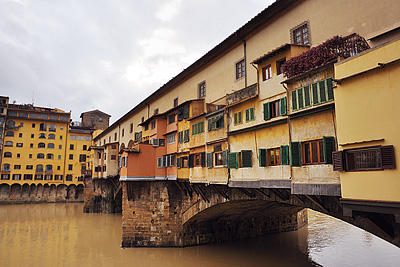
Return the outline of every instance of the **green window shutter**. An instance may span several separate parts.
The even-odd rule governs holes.
[[[318,82],[319,86],[320,98],[321,103],[324,102],[326,102],[327,101],[325,87],[325,80],[320,81]]]
[[[327,79],[326,78],[327,89],[328,101],[334,100],[333,83],[333,78],[331,77]]]
[[[180,169],[181,167],[181,158],[177,158],[177,168]]]
[[[242,111],[238,112],[238,123],[241,124],[242,122]]]
[[[245,112],[245,119],[247,123],[250,119],[250,114],[248,113],[250,113],[249,109],[246,109]]]
[[[234,125],[238,124],[238,113],[234,113]]]
[[[189,168],[193,168],[194,166],[194,154],[189,154],[188,165]]]
[[[242,150],[241,153],[241,160],[242,164],[241,164],[242,166],[240,167],[252,167],[252,151],[250,150]]]
[[[303,88],[299,88],[298,90],[297,88],[298,94],[298,105],[299,109],[303,109],[304,107],[304,101]]]
[[[291,93],[292,97],[292,108],[293,110],[297,110],[298,109],[297,100],[297,90],[293,90]]]
[[[195,132],[196,124],[195,124],[193,125],[192,126],[192,136],[195,135],[196,131]]]
[[[254,110],[255,112],[254,108],[250,108],[250,120],[254,120],[255,118],[255,117]]]
[[[290,150],[291,166],[301,166],[301,154],[300,143],[298,142],[291,142],[290,145]]]
[[[238,152],[232,152],[228,154],[228,168],[232,169],[234,168],[238,168]]]
[[[262,167],[267,167],[267,153],[266,149],[259,149],[259,166]]]
[[[287,99],[288,98],[284,97],[280,99],[280,115],[286,115],[287,113]]]
[[[289,147],[288,145],[284,145],[280,147],[281,163],[281,165],[289,165]]]
[[[203,132],[204,134],[204,121],[202,121],[200,125],[201,125],[200,129],[202,134]]]
[[[313,105],[319,104],[320,103],[318,95],[318,85],[317,83],[313,83],[312,86],[312,91],[313,101]]]
[[[305,106],[307,107],[311,106],[310,90],[310,86],[308,85],[304,87],[304,98]]]
[[[199,153],[201,154],[201,167],[206,167],[206,153],[204,152]]]
[[[270,104],[271,103],[267,102],[263,104],[264,112],[264,120],[269,120],[270,118]]]
[[[325,164],[332,164],[332,152],[335,151],[335,142],[334,137],[323,137],[323,144],[324,158]]]
[[[228,150],[223,150],[223,154],[222,152],[223,158],[223,165],[224,167],[228,167]]]
[[[208,153],[207,154],[207,168],[212,168],[213,166],[213,154],[214,153],[210,152]]]

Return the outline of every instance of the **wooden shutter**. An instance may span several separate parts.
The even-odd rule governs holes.
[[[238,113],[234,113],[234,125],[238,124]]]
[[[281,165],[289,165],[289,147],[288,145],[284,145],[280,147],[281,163]]]
[[[292,96],[292,108],[293,110],[297,110],[298,109],[297,102],[297,92],[298,91],[294,90],[291,92]]]
[[[194,166],[194,154],[189,154],[188,164],[189,168],[193,168]]]
[[[269,120],[271,118],[270,113],[270,102],[267,102],[263,104],[264,114],[264,120]],[[247,121],[247,116],[246,119]]]
[[[178,116],[178,121],[182,121],[183,119],[183,108],[180,108],[180,110],[179,108],[177,112]]]
[[[201,152],[201,167],[206,167],[206,153],[205,152]]]
[[[223,150],[223,155],[222,153],[223,157],[223,165],[224,167],[228,167],[228,150]]]
[[[299,142],[291,142],[290,145],[290,150],[291,166],[301,166],[301,147]]]
[[[245,111],[245,119],[247,123],[250,119],[250,111],[251,110],[247,109]]]
[[[334,100],[334,96],[333,87],[334,86],[333,82],[333,78],[331,77],[326,80],[327,85],[327,89],[328,101]]]
[[[238,123],[241,124],[242,122],[242,111],[238,112]]]
[[[304,107],[304,101],[303,92],[303,88],[299,88],[301,89],[297,89],[298,95],[298,107],[299,109],[303,109]]]
[[[207,154],[207,168],[212,168],[213,166],[213,154],[214,153],[210,152],[208,153]]]
[[[286,115],[287,113],[287,99],[288,98],[284,97],[280,99],[280,115]]]
[[[342,151],[334,151],[333,153],[332,151],[333,168],[334,171],[343,171],[345,170],[344,165],[344,160],[343,162],[344,156],[344,152]]]
[[[242,164],[241,164],[242,166],[240,167],[252,167],[252,151],[250,150],[242,150],[241,153],[241,160]]]
[[[312,106],[311,105],[310,90],[310,86],[308,85],[304,87],[304,102],[306,107]]]
[[[255,115],[254,112],[255,112],[254,108],[250,108],[250,120],[254,120],[255,119]]]
[[[191,106],[187,105],[183,107],[183,117],[184,119],[189,118],[189,113],[190,107]]]
[[[318,85],[317,83],[313,83],[312,85],[312,89],[313,103],[315,105],[320,103],[318,95]]]
[[[395,160],[394,147],[391,145],[387,146],[381,146],[380,149],[381,165],[382,169],[393,169],[396,167]]]
[[[181,167],[181,159],[179,156],[177,159],[177,168],[180,169]]]
[[[262,167],[267,167],[267,153],[266,149],[259,149],[259,166]]]
[[[232,152],[228,154],[228,168],[232,169],[233,168],[238,168],[238,153],[236,152]]]
[[[325,164],[332,164],[332,152],[335,151],[335,142],[334,137],[323,137],[323,146],[324,158]]]
[[[326,102],[327,101],[325,87],[325,80],[321,81],[318,82],[319,86],[320,98],[321,103],[324,102]]]

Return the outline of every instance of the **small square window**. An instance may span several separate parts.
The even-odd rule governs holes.
[[[285,62],[286,62],[286,58],[284,58],[282,59],[277,61],[276,63],[277,75],[279,75],[283,73],[283,71],[282,67]]]
[[[246,72],[245,65],[245,61],[244,59],[236,63],[236,79],[240,79],[244,77]]]
[[[72,144],[70,144],[70,150],[74,150],[74,145]]]
[[[310,45],[310,36],[309,31],[308,22],[303,22],[303,23],[296,27],[291,30],[291,35],[292,43],[296,45]]]
[[[205,82],[203,82],[199,84],[198,87],[198,98],[205,98],[206,94],[206,86]]]
[[[263,81],[270,79],[272,77],[271,66],[272,65],[269,65],[267,66],[263,68],[262,67]]]
[[[23,134],[21,133],[19,133],[19,137],[21,138]]]
[[[71,164],[68,165],[68,170],[72,170],[73,169],[73,165]]]
[[[34,134],[31,134],[31,138],[34,138]]]

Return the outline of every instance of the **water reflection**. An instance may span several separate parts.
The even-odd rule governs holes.
[[[400,249],[366,232],[340,221],[309,210],[309,225],[295,232],[270,235],[265,237],[225,243],[183,248],[120,248],[121,238],[121,215],[99,214],[82,214],[83,204],[38,204],[34,205],[22,205],[0,206],[0,266],[189,266],[352,266],[396,266],[400,259]]]

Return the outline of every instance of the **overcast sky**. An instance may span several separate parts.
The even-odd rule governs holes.
[[[72,112],[72,120],[78,120],[81,113],[89,110],[98,109],[111,115],[111,122],[114,122],[145,98],[183,70],[239,28],[273,2],[272,0],[107,0],[0,0],[0,95],[9,96],[11,102],[27,104],[34,102],[35,106],[53,107]]]

